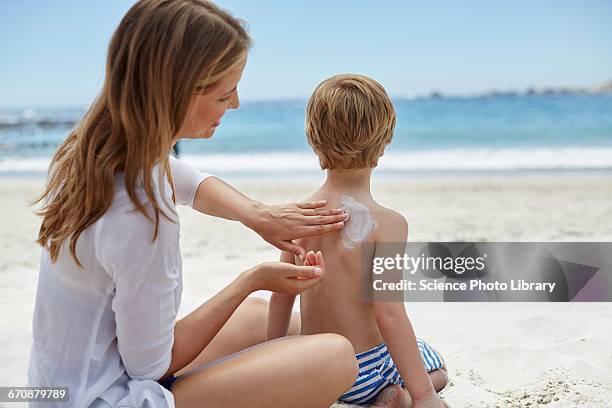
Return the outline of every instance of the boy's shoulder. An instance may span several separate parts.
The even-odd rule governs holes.
[[[369,202],[365,201],[358,204],[365,205],[376,223],[372,238],[376,241],[381,241],[394,242],[406,240],[408,229],[408,223],[404,216],[399,212],[393,209],[384,206],[373,200]],[[326,196],[318,189],[302,201],[315,201],[323,199],[329,200],[331,198]],[[338,204],[332,199],[333,205],[342,206],[342,199]],[[342,193],[342,198],[347,198]]]
[[[375,238],[376,241],[385,241],[390,242],[399,241],[403,241],[407,239],[408,229],[408,223],[405,217],[397,211],[387,207],[377,204],[374,211],[377,223]]]

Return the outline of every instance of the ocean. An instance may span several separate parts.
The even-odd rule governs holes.
[[[398,119],[393,141],[380,161],[377,173],[394,176],[419,176],[425,174],[459,175],[464,174],[492,174],[582,172],[612,172],[612,94],[555,94],[551,95],[498,95],[463,98],[444,97],[393,100]],[[212,140],[182,140],[179,146],[181,158],[199,168],[220,175],[248,177],[311,174],[319,173],[318,162],[307,143],[304,132],[305,100],[246,102],[237,110],[227,111]],[[44,174],[54,151],[85,111],[86,107],[0,109],[0,174]]]

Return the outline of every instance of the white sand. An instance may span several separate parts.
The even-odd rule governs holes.
[[[518,407],[529,406],[564,407],[608,407],[612,401],[612,303],[501,303],[495,304],[411,303],[406,306],[419,336],[429,341],[445,355],[451,380],[441,395],[453,407]],[[374,192],[379,202],[399,210],[410,222],[410,241],[612,241],[612,179],[605,176],[575,177],[468,178],[416,180],[385,180],[375,185]],[[0,292],[0,386],[25,386],[37,270],[40,251],[34,242],[39,221],[25,203],[40,191],[42,179],[0,178],[1,213]],[[257,263],[278,258],[277,251],[238,223],[206,217],[187,209],[181,209],[181,242],[184,259],[184,292],[180,315],[186,314],[228,283],[237,273]],[[303,199],[317,184],[312,181],[261,180],[248,182],[243,180],[235,184],[246,194],[266,202],[277,203]]]

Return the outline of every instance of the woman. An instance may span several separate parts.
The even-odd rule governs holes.
[[[265,341],[265,304],[245,300],[251,292],[262,289],[295,294],[314,285],[324,276],[324,265],[301,267],[278,263],[263,263],[240,274],[233,282],[186,317],[175,323],[182,287],[178,220],[174,204],[189,205],[202,213],[240,221],[279,248],[303,255],[303,250],[290,242],[293,238],[339,230],[347,216],[336,210],[322,209],[324,202],[270,206],[252,201],[218,179],[199,172],[168,155],[179,137],[210,138],[226,110],[239,107],[237,88],[251,41],[239,21],[204,0],[141,0],[128,11],[110,42],[104,88],[80,124],[59,148],[51,163],[46,191],[41,195],[43,219],[38,241],[43,247],[33,323],[33,340],[28,378],[30,386],[68,386],[71,406],[188,407],[219,407],[328,406],[353,383],[357,371],[353,348],[346,339],[336,335],[295,336],[250,347]]]

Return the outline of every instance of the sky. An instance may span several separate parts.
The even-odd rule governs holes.
[[[393,97],[412,97],[436,91],[457,95],[477,94],[495,89],[504,90],[551,86],[586,86],[612,80],[612,0],[551,0],[398,1],[333,0],[287,1],[217,0],[217,4],[247,22],[254,43],[239,90],[242,101],[294,98],[306,98],[322,79],[338,73],[358,73],[376,78]],[[0,107],[85,106],[95,98],[103,82],[106,50],[113,31],[133,2],[128,0],[21,0],[0,2]]]

